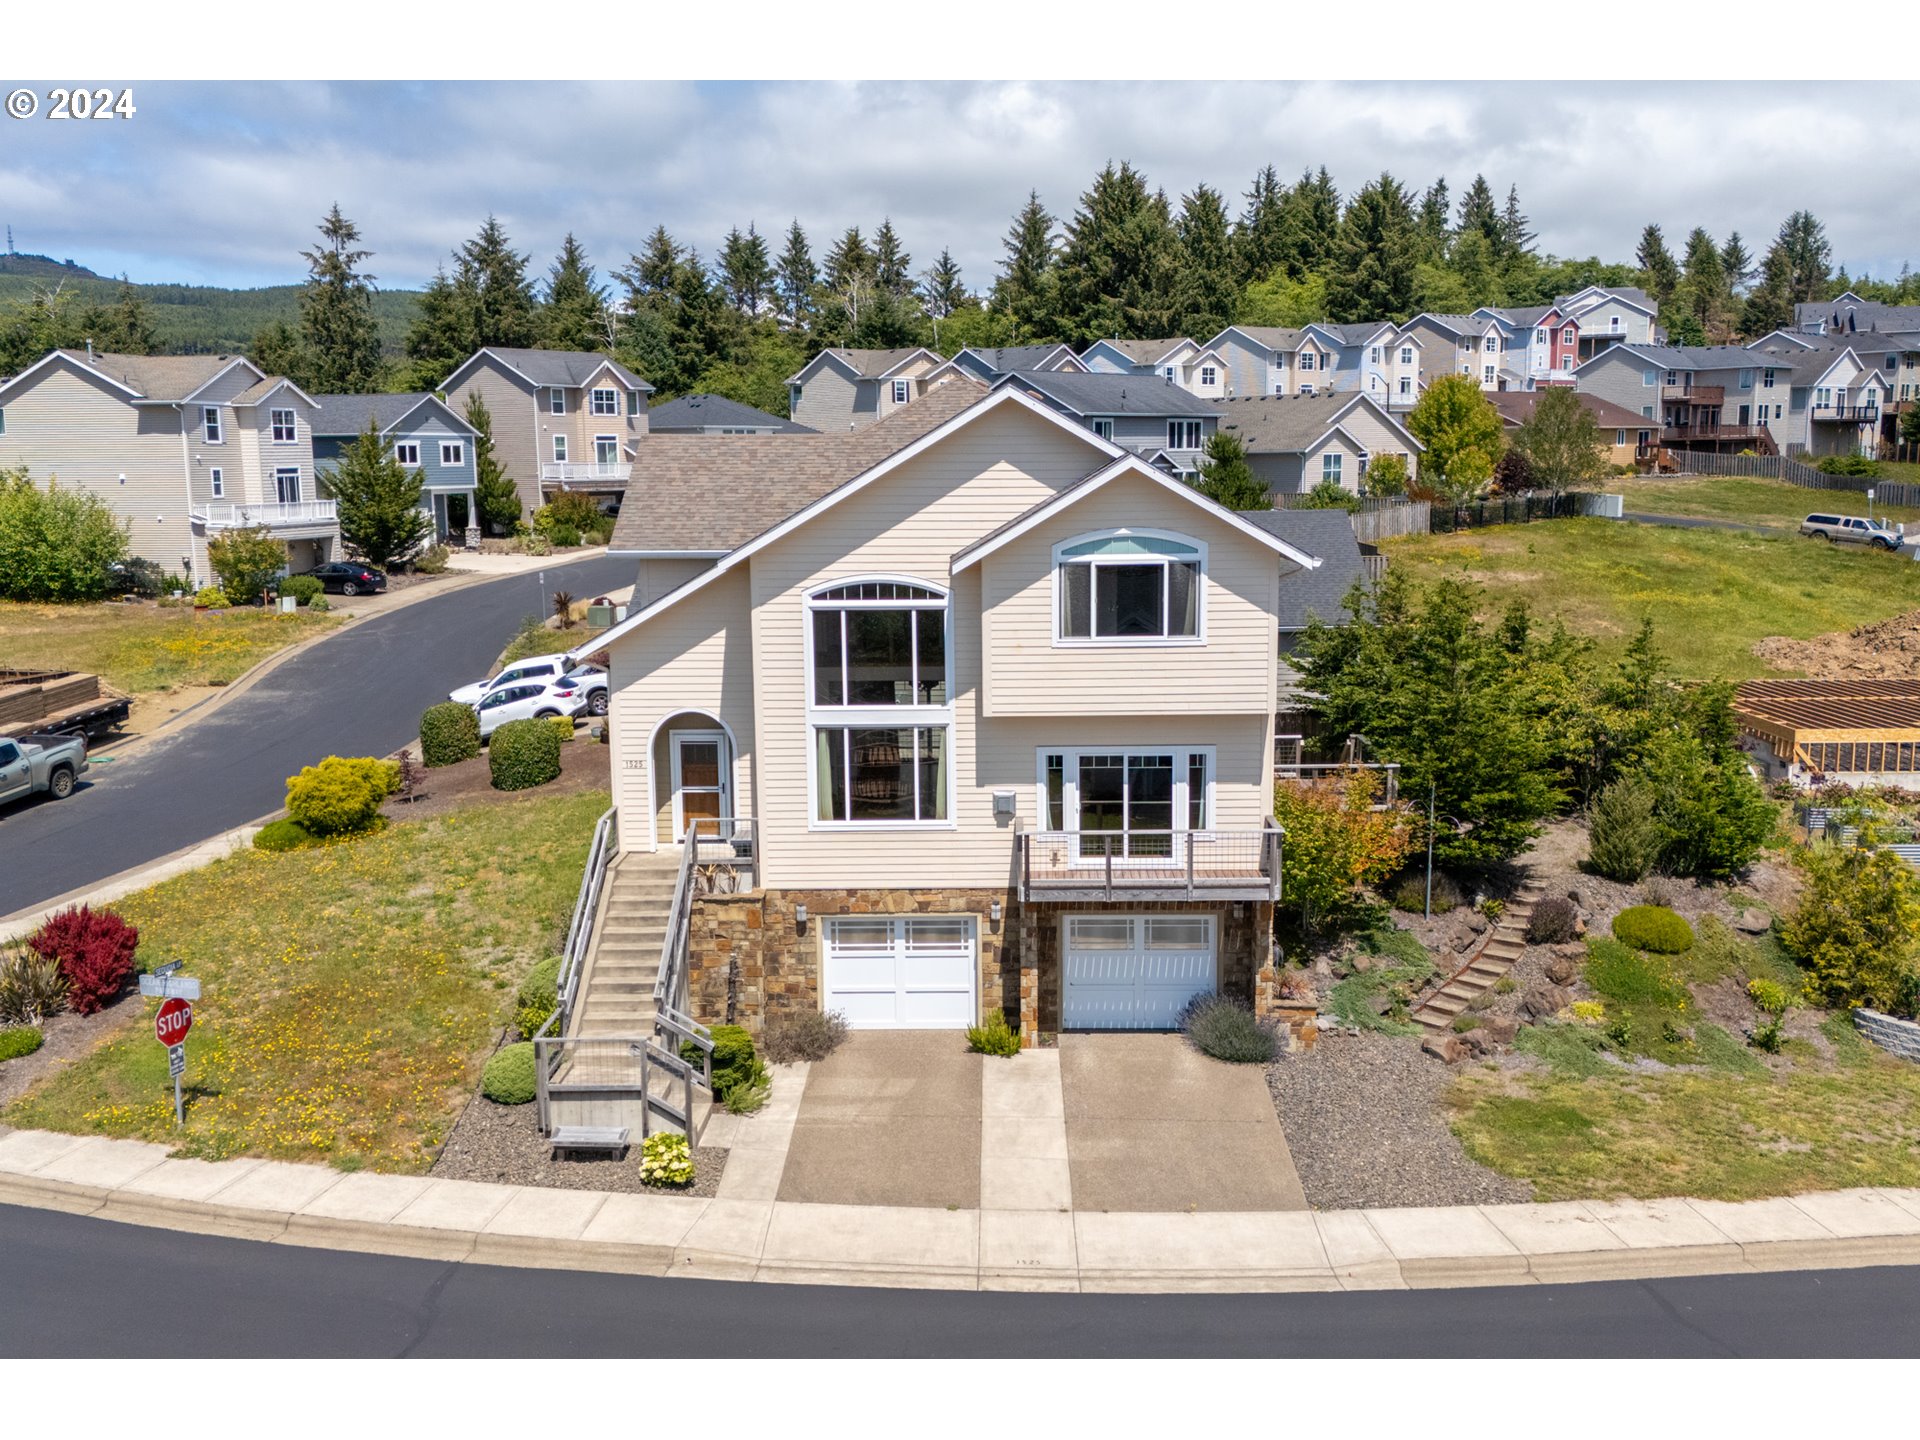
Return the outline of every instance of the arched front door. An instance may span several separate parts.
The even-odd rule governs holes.
[[[674,836],[684,838],[690,825],[698,825],[701,834],[717,836],[723,831],[720,822],[731,819],[733,812],[727,736],[720,730],[677,730],[670,732]]]

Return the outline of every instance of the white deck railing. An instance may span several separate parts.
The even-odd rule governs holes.
[[[630,479],[633,467],[630,463],[567,463],[544,463],[541,468],[541,482],[562,485],[600,483],[624,483]]]
[[[337,502],[331,499],[290,502],[268,502],[255,504],[221,503],[208,504],[194,513],[209,526],[219,528],[239,528],[262,526],[270,528],[338,523]]]

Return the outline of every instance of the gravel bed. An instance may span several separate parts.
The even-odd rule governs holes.
[[[1455,1073],[1419,1051],[1417,1039],[1365,1033],[1359,1036],[1323,1032],[1313,1052],[1285,1056],[1268,1068],[1268,1085],[1309,1203],[1315,1209],[1448,1205],[1531,1201],[1531,1184],[1504,1178],[1470,1160],[1447,1126],[1442,1095]]]
[[[553,1159],[546,1141],[536,1130],[536,1105],[502,1106],[476,1095],[463,1113],[453,1134],[430,1172],[434,1177],[564,1189],[711,1197],[717,1193],[728,1152],[725,1148],[701,1147],[694,1149],[696,1180],[691,1187],[679,1188],[650,1186],[641,1181],[639,1140],[630,1146],[624,1159],[603,1158],[582,1151],[579,1158]]]

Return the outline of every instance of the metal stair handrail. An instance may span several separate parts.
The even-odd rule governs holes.
[[[562,953],[562,963],[557,980],[557,1007],[562,1031],[570,1025],[578,990],[614,853],[612,839],[617,819],[617,807],[611,807],[599,817],[594,831],[580,889],[577,895]]]

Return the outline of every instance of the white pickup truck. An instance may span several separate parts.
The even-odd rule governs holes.
[[[38,734],[12,738],[0,737],[0,805],[44,791],[55,799],[64,799],[73,792],[79,777],[88,770],[87,747],[84,738]]]

